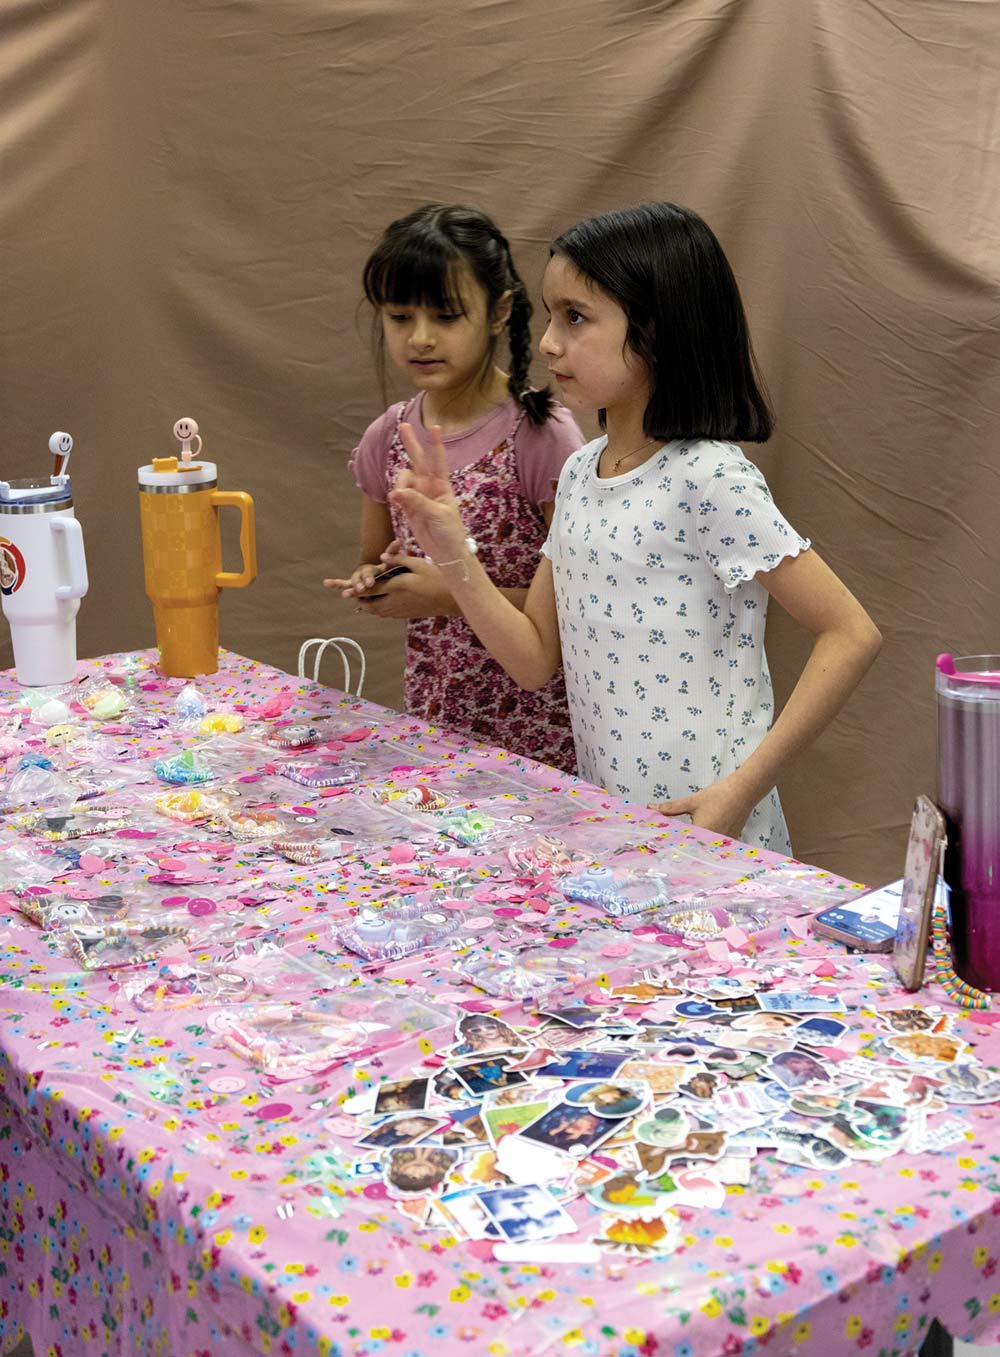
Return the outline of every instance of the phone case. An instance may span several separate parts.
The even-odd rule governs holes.
[[[906,989],[916,992],[923,984],[936,886],[946,839],[946,827],[942,814],[928,797],[920,795],[915,802],[905,864],[902,898],[893,954],[893,964],[900,981]]]

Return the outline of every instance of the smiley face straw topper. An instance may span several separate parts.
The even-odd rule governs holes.
[[[73,447],[73,439],[67,432],[58,431],[53,433],[50,437],[48,446],[54,457],[53,475],[57,476],[65,473]]]
[[[175,437],[181,441],[181,456],[183,462],[189,463],[193,456],[200,456],[202,448],[202,440],[199,434],[199,426],[195,420],[187,417],[176,420],[173,430]],[[191,447],[196,442],[197,448]]]

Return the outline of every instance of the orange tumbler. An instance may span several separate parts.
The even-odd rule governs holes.
[[[146,592],[152,603],[162,671],[168,676],[191,677],[218,671],[218,597],[221,588],[243,588],[257,576],[253,498],[245,492],[217,490],[217,465],[206,461],[185,463],[174,457],[160,458],[138,469],[140,508]],[[222,571],[218,509],[223,506],[236,506],[241,514],[240,539],[242,569],[238,572]]]

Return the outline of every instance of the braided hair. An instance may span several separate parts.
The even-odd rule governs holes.
[[[461,299],[455,295],[455,269],[465,262],[487,295],[487,311],[491,317],[501,297],[510,292],[511,310],[506,323],[511,362],[508,389],[533,425],[542,425],[552,412],[553,398],[549,388],[535,389],[530,384],[529,372],[532,353],[530,323],[533,309],[523,282],[515,269],[508,240],[484,212],[461,205],[428,204],[391,223],[363,268],[363,286],[366,299],[375,309],[389,302],[404,305],[420,304],[433,309],[462,311]],[[376,359],[379,375],[384,387],[385,359],[381,328],[376,323]],[[482,366],[483,378],[494,363],[499,335],[491,333]]]

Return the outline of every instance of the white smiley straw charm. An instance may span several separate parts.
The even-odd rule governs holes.
[[[184,417],[178,420],[175,424],[173,430],[175,437],[181,441],[181,456],[183,462],[189,463],[193,456],[199,456],[202,448],[202,443],[197,422],[193,419]],[[197,448],[191,447],[196,442]]]
[[[64,474],[73,448],[73,439],[67,432],[57,431],[51,435],[48,446],[54,457],[53,475],[58,476]]]

